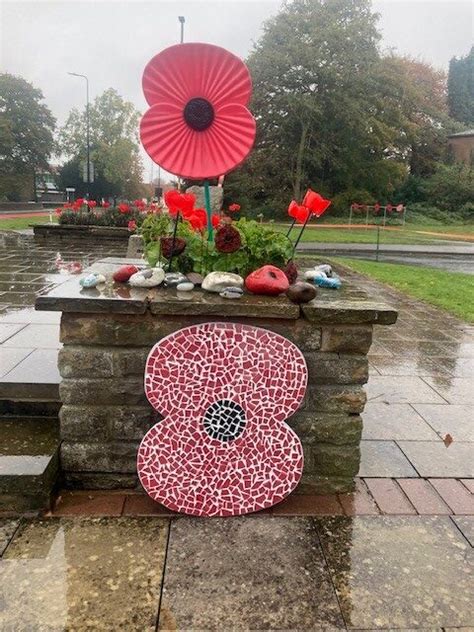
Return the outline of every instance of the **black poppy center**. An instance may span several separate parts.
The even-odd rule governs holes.
[[[220,400],[210,405],[203,418],[204,428],[210,437],[224,442],[233,440],[240,436],[244,430],[246,422],[245,412],[241,406],[229,400]]]
[[[197,131],[203,131],[210,127],[214,119],[214,109],[210,102],[203,98],[198,97],[190,100],[186,105],[184,109],[184,118],[187,124],[193,129]]]

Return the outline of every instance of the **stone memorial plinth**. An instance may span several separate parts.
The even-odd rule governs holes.
[[[75,277],[36,300],[36,309],[61,311],[61,341],[63,345],[59,356],[61,408],[60,414],[61,460],[66,486],[91,489],[137,487],[136,456],[138,446],[144,435],[159,419],[145,397],[143,383],[145,362],[150,349],[158,340],[186,326],[209,321],[238,322],[265,328],[282,335],[297,345],[305,355],[310,379],[302,408],[287,421],[301,439],[305,453],[304,474],[297,491],[320,493],[351,490],[359,468],[362,421],[361,416],[366,400],[363,385],[368,379],[367,354],[371,345],[373,324],[389,325],[395,322],[397,313],[392,307],[375,302],[353,286],[336,291],[319,289],[317,298],[303,306],[294,305],[284,296],[274,298],[248,295],[238,300],[229,300],[198,290],[188,293],[180,293],[173,289],[138,289],[112,282],[111,273],[130,259],[104,259],[90,268],[107,276],[107,284],[94,289],[83,290]]]

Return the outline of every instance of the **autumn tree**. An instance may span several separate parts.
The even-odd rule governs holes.
[[[24,79],[4,72],[0,77],[0,195],[16,201],[24,196],[31,199],[34,189],[35,173],[39,170],[49,170],[48,161],[53,149],[53,134],[55,126],[55,120],[45,103],[42,91],[36,88]]]
[[[142,163],[139,151],[138,129],[140,115],[132,104],[121,97],[114,89],[110,88],[96,98],[89,108],[91,157],[94,168],[96,182],[91,187],[91,193],[98,197],[104,195],[118,195],[130,198],[136,197],[142,193]],[[73,109],[58,136],[58,147],[60,152],[69,159],[61,174],[62,182],[67,177],[72,178],[74,168],[78,167],[77,185],[81,185],[82,166],[86,158],[86,112]],[[84,185],[77,191],[84,192]]]
[[[448,94],[449,112],[452,118],[468,126],[474,126],[474,47],[472,47],[469,53],[464,57],[458,58],[455,57],[450,60],[448,79]]]

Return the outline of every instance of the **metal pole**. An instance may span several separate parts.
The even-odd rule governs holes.
[[[386,219],[386,206],[384,206],[384,211],[383,222],[383,226],[385,229]]]
[[[350,227],[352,224],[352,211],[353,213],[352,203],[350,206],[349,224]]]
[[[406,206],[404,206],[403,215],[402,225],[405,226],[405,220],[406,210]]]
[[[378,263],[379,259],[379,253],[380,235],[380,225],[377,225],[377,236],[376,255],[376,260]]]
[[[87,143],[86,152],[86,160],[87,164],[86,167],[87,177],[86,175],[87,183],[86,198],[89,199],[90,189],[90,174],[91,176],[90,167],[90,131],[89,108],[89,85],[88,76],[81,74],[72,72],[68,72],[69,75],[84,78],[86,82],[86,145]]]
[[[366,229],[368,226],[369,211],[369,207],[367,204],[366,217]]]
[[[210,193],[209,185],[209,181],[205,179],[204,186],[204,190],[205,204],[207,216],[208,242],[212,242],[213,238],[212,213]]]
[[[182,44],[184,41],[184,31],[185,17],[183,16],[178,16],[178,19],[180,23],[180,43]]]

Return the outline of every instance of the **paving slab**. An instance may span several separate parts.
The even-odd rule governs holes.
[[[467,404],[474,405],[474,395],[473,380],[469,378],[450,377],[446,378],[442,377],[425,377],[424,380],[428,384],[448,402],[451,404]]]
[[[0,563],[0,583],[2,595],[2,607],[0,611],[0,630],[131,630],[150,631],[155,630],[160,594],[168,527],[167,520],[143,518],[112,518],[68,519],[56,519],[27,521],[23,523],[7,549]]]
[[[417,441],[397,441],[398,444],[406,456],[422,477],[445,478],[451,477],[458,478],[474,478],[474,443],[463,443],[455,441],[446,446],[443,442]]]
[[[461,441],[474,442],[474,434],[473,407],[469,405],[414,404],[413,407],[442,439],[448,434],[456,441]]]
[[[2,377],[8,373],[14,368],[23,360],[29,355],[33,352],[33,348],[6,348],[0,347],[0,377]]]
[[[45,349],[57,349],[60,347],[59,336],[59,325],[53,324],[29,324],[21,329],[18,333],[10,337],[3,343],[3,347],[28,348],[35,347]]]
[[[0,345],[6,341],[17,333],[27,325],[3,323],[0,323]]]
[[[453,516],[452,519],[455,523],[464,536],[469,542],[472,548],[474,545],[474,516]]]
[[[180,518],[172,522],[160,614],[159,630],[331,630],[345,628],[320,546],[313,518],[256,517],[208,520]]]
[[[20,523],[20,519],[12,519],[0,518],[0,558],[1,558],[9,543]]]
[[[416,376],[403,376],[399,377],[385,376],[372,376],[366,387],[368,402],[395,403],[446,403],[446,400],[441,397],[436,391],[421,378]]]
[[[429,440],[436,441],[441,439],[410,404],[387,404],[383,403],[369,402],[366,406],[362,415],[363,419],[363,431],[362,438],[366,440]]]
[[[393,516],[361,517],[351,518],[337,517],[315,519],[346,624],[349,629],[404,629],[474,625],[474,612],[472,606],[472,596],[474,592],[474,577],[471,571],[472,557],[469,545],[449,517]]]
[[[358,476],[363,477],[416,477],[419,475],[397,444],[393,441],[367,441],[365,440],[361,442],[361,462]]]

